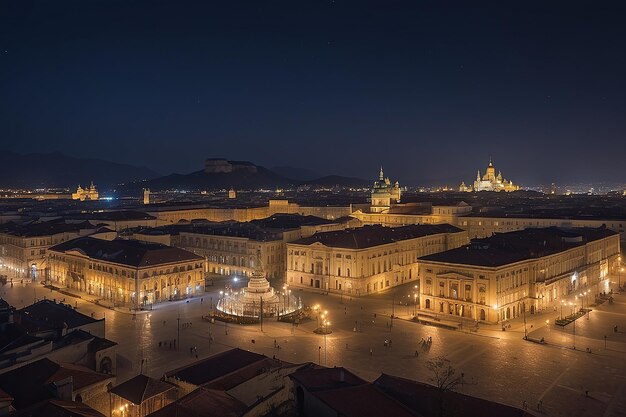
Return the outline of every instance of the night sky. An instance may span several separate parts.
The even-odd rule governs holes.
[[[147,166],[163,174],[199,170],[207,156],[246,160],[269,167],[280,165],[301,166],[320,172],[374,178],[381,162],[392,179],[411,185],[435,183],[452,185],[473,180],[477,169],[483,171],[491,155],[497,168],[517,183],[564,182],[584,179],[626,181],[626,15],[621,2],[549,2],[347,1],[118,1],[34,2],[13,0],[0,3],[0,148],[22,153],[51,151]]]

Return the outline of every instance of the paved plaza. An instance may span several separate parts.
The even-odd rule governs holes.
[[[553,310],[526,317],[526,330],[532,339],[545,339],[546,345],[523,340],[524,323],[522,318],[507,322],[512,326],[504,332],[499,325],[481,325],[477,332],[441,329],[408,321],[415,307],[397,302],[403,292],[411,293],[409,287],[359,299],[296,291],[306,305],[318,304],[328,312],[332,333],[326,336],[315,334],[316,318],[296,326],[267,319],[263,325],[240,326],[202,320],[218,297],[219,287],[200,298],[157,305],[148,313],[131,314],[127,311],[116,311],[45,288],[39,284],[16,284],[2,288],[2,297],[18,308],[44,297],[62,300],[75,306],[83,313],[106,318],[106,337],[119,343],[118,376],[119,383],[139,372],[144,357],[149,376],[160,377],[165,371],[196,361],[196,355],[190,353],[190,347],[196,347],[199,359],[236,346],[291,362],[319,362],[328,366],[345,366],[367,379],[374,379],[382,372],[428,382],[429,374],[424,365],[429,358],[444,354],[463,377],[461,392],[520,407],[526,402],[528,409],[538,415],[563,416],[626,416],[626,294],[615,295],[613,304],[605,303],[576,321],[575,341],[573,323],[563,328],[553,325],[559,312]],[[432,337],[433,342],[428,350],[420,346],[420,339]],[[169,343],[177,338],[180,316],[180,342],[175,350]],[[397,318],[390,322],[392,310]],[[385,348],[385,340],[392,343]]]

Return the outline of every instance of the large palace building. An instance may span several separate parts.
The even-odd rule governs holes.
[[[407,282],[417,282],[417,259],[422,256],[452,249],[467,244],[468,237],[466,232],[447,223],[437,225],[414,225],[392,228],[375,225],[358,228],[319,233],[287,244],[287,284],[291,287],[358,296],[379,292]]]
[[[118,239],[110,241],[89,237],[81,237],[52,247],[48,249],[49,279],[53,284],[86,292],[100,297],[104,302],[117,306],[121,305],[138,308],[162,301],[186,298],[202,293],[204,289],[204,261],[202,257],[182,249],[158,244]]]
[[[481,191],[506,191],[504,192],[516,191],[520,189],[519,185],[514,185],[512,181],[503,178],[502,174],[499,170],[497,176],[495,168],[490,160],[484,175],[481,178],[480,169],[477,173],[477,177],[472,186],[468,187],[463,181],[458,190],[462,192]]]
[[[604,291],[609,292],[609,276],[619,262],[620,246],[619,234],[604,227],[563,229],[554,227],[542,228],[532,228],[506,233],[500,233],[488,238],[474,240],[467,246],[419,258],[420,300],[422,312],[462,317],[472,320],[493,323],[521,316],[526,312],[532,315],[536,310],[557,307],[568,297],[574,301],[581,295],[588,300],[578,298],[578,308],[593,301],[593,297]]]

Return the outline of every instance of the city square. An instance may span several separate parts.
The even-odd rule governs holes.
[[[107,337],[118,342],[118,378],[122,380],[141,371],[156,377],[169,370],[208,356],[233,347],[238,347],[294,363],[311,361],[326,366],[344,366],[366,379],[373,380],[382,372],[428,382],[430,376],[424,365],[427,360],[439,356],[445,356],[462,376],[462,382],[457,391],[520,407],[526,406],[538,415],[571,416],[624,416],[626,372],[626,328],[613,332],[613,326],[626,325],[626,300],[622,294],[613,295],[614,301],[595,308],[586,316],[577,320],[576,339],[577,349],[573,350],[573,328],[571,324],[563,329],[553,324],[559,312],[553,310],[526,317],[527,335],[535,340],[545,339],[545,345],[524,340],[524,323],[522,319],[510,320],[505,331],[498,325],[480,325],[478,331],[448,329],[411,322],[413,307],[410,300],[406,302],[398,295],[411,290],[408,286],[374,296],[355,298],[303,292],[299,294],[308,306],[318,305],[325,310],[331,323],[332,333],[325,335],[314,334],[317,323],[314,315],[298,325],[267,320],[262,325],[237,325],[203,319],[219,297],[219,287],[201,297],[158,305],[153,310],[138,313],[118,311],[102,307],[75,297],[49,290],[38,284],[16,284],[11,288],[3,287],[3,298],[17,306],[45,297],[60,300],[75,306],[80,312],[106,318]],[[421,341],[432,336],[432,345],[422,346]],[[170,344],[179,334],[180,338],[174,349]],[[603,347],[607,334],[607,349]]]
[[[620,2],[560,2],[328,0],[322,1],[25,0],[2,3],[0,16],[0,416],[29,417],[626,417],[626,168],[625,81],[626,10]]]

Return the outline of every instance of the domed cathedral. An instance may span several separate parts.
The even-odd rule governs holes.
[[[392,184],[389,178],[384,176],[382,165],[381,167],[378,180],[374,181],[373,188],[371,194],[371,206],[370,211],[374,213],[383,213],[388,211],[392,204],[396,204],[400,202],[401,194],[399,183],[397,181]]]
[[[75,200],[85,201],[86,200],[99,200],[99,194],[95,186],[92,181],[88,188],[82,188],[79,184],[75,193],[72,193],[72,199]]]
[[[495,191],[497,192],[502,191],[509,192],[521,189],[518,185],[514,185],[512,181],[504,179],[500,170],[496,176],[496,170],[490,158],[490,160],[484,175],[481,177],[479,169],[477,173],[476,179],[471,187],[466,186],[464,182],[462,182],[458,190],[462,192],[481,191]]]

